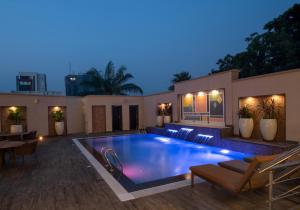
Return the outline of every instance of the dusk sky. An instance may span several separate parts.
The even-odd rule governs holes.
[[[173,74],[182,71],[188,71],[195,77],[207,74],[212,68],[216,68],[216,61],[229,53],[237,53],[246,47],[245,38],[254,32],[261,32],[264,24],[274,18],[299,1],[285,0],[253,0],[249,1],[239,0],[202,1],[198,0],[147,0],[113,0],[109,1],[93,0],[84,1],[74,0],[28,1],[16,0],[0,0],[0,92],[15,90],[15,77],[19,71],[33,71],[47,74],[48,90],[64,91],[64,76],[69,73],[68,62],[72,63],[72,73],[84,72],[93,67],[103,71],[108,61],[112,60],[116,66],[125,65],[135,77],[134,82],[143,88],[145,94],[167,90]]]

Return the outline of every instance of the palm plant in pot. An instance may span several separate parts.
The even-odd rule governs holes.
[[[239,115],[239,129],[242,137],[245,138],[249,138],[251,137],[254,126],[252,115],[252,113],[247,105],[246,105],[242,107],[241,107],[238,113]]]
[[[9,111],[8,118],[8,119],[12,121],[13,123],[10,127],[10,133],[19,133],[23,132],[23,127],[21,123],[22,119],[23,121],[22,113],[20,109],[20,108],[15,107],[11,107],[8,111]]]
[[[264,140],[271,141],[276,137],[277,131],[277,119],[279,115],[280,111],[280,108],[278,104],[276,104],[275,100],[271,98],[267,98],[261,100],[257,107],[259,112],[263,113],[262,114],[262,118],[260,121],[260,130]]]
[[[63,111],[61,110],[56,110],[52,112],[52,117],[55,123],[55,130],[57,135],[63,135],[64,131],[64,118]]]
[[[157,126],[162,127],[163,123],[163,118],[164,120],[163,115],[163,111],[161,107],[159,106],[158,106],[156,111],[157,119]]]
[[[172,122],[171,121],[172,109],[171,104],[167,103],[169,104],[165,104],[164,115],[164,124]]]

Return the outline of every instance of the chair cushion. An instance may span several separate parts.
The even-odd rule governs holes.
[[[205,164],[207,165],[203,165],[190,167],[190,169],[194,175],[196,175],[210,182],[214,183],[227,189],[234,192],[238,192],[241,190],[240,187],[241,180],[243,176],[243,175],[237,172],[218,166],[210,164]]]
[[[240,173],[245,173],[245,172],[249,166],[249,163],[245,162],[246,161],[236,160],[229,160],[231,161],[226,161],[218,163],[221,167],[234,171]]]

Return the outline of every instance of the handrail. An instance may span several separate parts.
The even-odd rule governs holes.
[[[280,164],[285,161],[298,154],[300,154],[300,145],[288,151],[283,153],[273,160],[268,163],[263,165],[262,167],[258,169],[259,173],[262,173],[271,169],[277,165]]]
[[[261,173],[268,171],[269,175],[269,184],[267,185],[269,189],[269,200],[268,198],[269,204],[269,210],[272,210],[273,204],[273,202],[278,200],[292,196],[300,193],[298,190],[300,187],[300,185],[295,186],[276,196],[274,196],[273,191],[273,187],[274,189],[275,185],[293,181],[300,178],[299,176],[293,177],[290,176],[300,169],[300,145],[296,147],[288,151],[283,153],[273,160],[266,164],[262,165],[262,167],[258,169],[258,172]],[[294,158],[294,157],[299,155],[299,158]]]
[[[100,151],[102,155],[108,164],[110,168],[111,171],[115,170],[114,169],[113,165],[110,160],[109,161],[108,155],[112,155],[110,156],[118,163],[120,167],[120,170],[123,174],[123,166],[118,156],[114,150],[112,148],[102,147]]]

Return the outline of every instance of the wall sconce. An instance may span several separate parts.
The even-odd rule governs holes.
[[[34,99],[34,104],[38,104],[39,103],[39,99],[37,98]]]
[[[38,135],[38,140],[41,141],[45,140],[44,139],[44,138],[41,134],[39,137]]]

